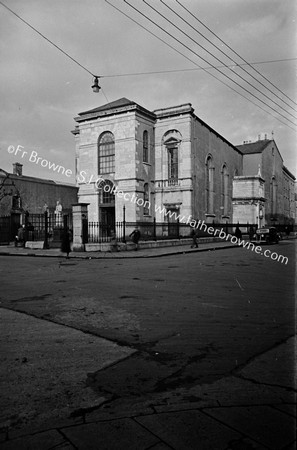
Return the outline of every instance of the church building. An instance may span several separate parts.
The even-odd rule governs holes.
[[[196,116],[190,103],[150,111],[125,97],[91,110],[79,113],[75,120],[77,124],[73,132],[76,140],[76,163],[78,194],[78,203],[88,203],[88,220],[112,225],[117,221],[123,221],[123,213],[127,222],[163,222],[180,220],[184,222],[188,219],[203,220],[207,223],[243,222],[256,223],[260,226],[284,218],[283,204],[284,186],[288,190],[294,186],[295,178],[283,165],[283,161],[274,140],[260,139],[255,143],[249,142],[239,146],[235,146]],[[294,203],[292,195],[288,192],[289,201],[286,214],[290,214],[290,201]],[[285,183],[284,177],[291,179]]]

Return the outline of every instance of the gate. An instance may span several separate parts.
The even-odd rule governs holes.
[[[25,219],[26,241],[44,241],[44,248],[55,248],[60,247],[63,233],[64,229],[68,228],[72,229],[72,213],[62,214],[58,217],[53,213],[46,212],[42,214],[26,214]]]

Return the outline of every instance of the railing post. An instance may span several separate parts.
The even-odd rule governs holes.
[[[125,234],[126,230],[125,231],[126,221],[126,208],[124,204],[123,209],[123,235],[122,242],[125,243],[126,243],[126,238]]]
[[[156,229],[156,219],[154,216],[153,223],[153,236],[154,240],[157,240]]]
[[[46,210],[44,213],[44,220],[45,232],[43,248],[46,249],[50,248],[49,247],[48,242],[48,224],[48,213]]]
[[[177,220],[177,231],[178,239],[180,239],[180,223],[178,218]]]
[[[25,222],[24,239],[24,246],[25,248],[25,244],[28,239],[28,229],[29,217],[29,213],[30,212],[26,211],[25,216]]]

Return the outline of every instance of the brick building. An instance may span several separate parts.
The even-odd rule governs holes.
[[[12,213],[21,214],[26,211],[32,214],[42,214],[46,205],[49,212],[53,212],[56,207],[57,201],[59,201],[64,211],[72,212],[72,204],[77,203],[77,194],[78,190],[77,186],[64,184],[49,180],[23,175],[22,168],[22,164],[13,163],[13,173],[8,173],[0,169],[0,216],[10,215]]]

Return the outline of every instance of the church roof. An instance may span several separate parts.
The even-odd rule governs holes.
[[[260,140],[256,142],[249,143],[245,143],[241,145],[236,146],[240,151],[243,154],[251,154],[262,153],[264,149],[268,146],[269,143],[274,142],[271,140],[266,140],[268,139],[264,140]]]
[[[146,109],[139,105],[135,102],[124,97],[112,102],[111,102],[90,110],[79,113],[79,117],[74,118],[78,122],[89,120],[99,117],[126,112],[130,110],[137,110],[145,115],[155,118],[154,113]]]

